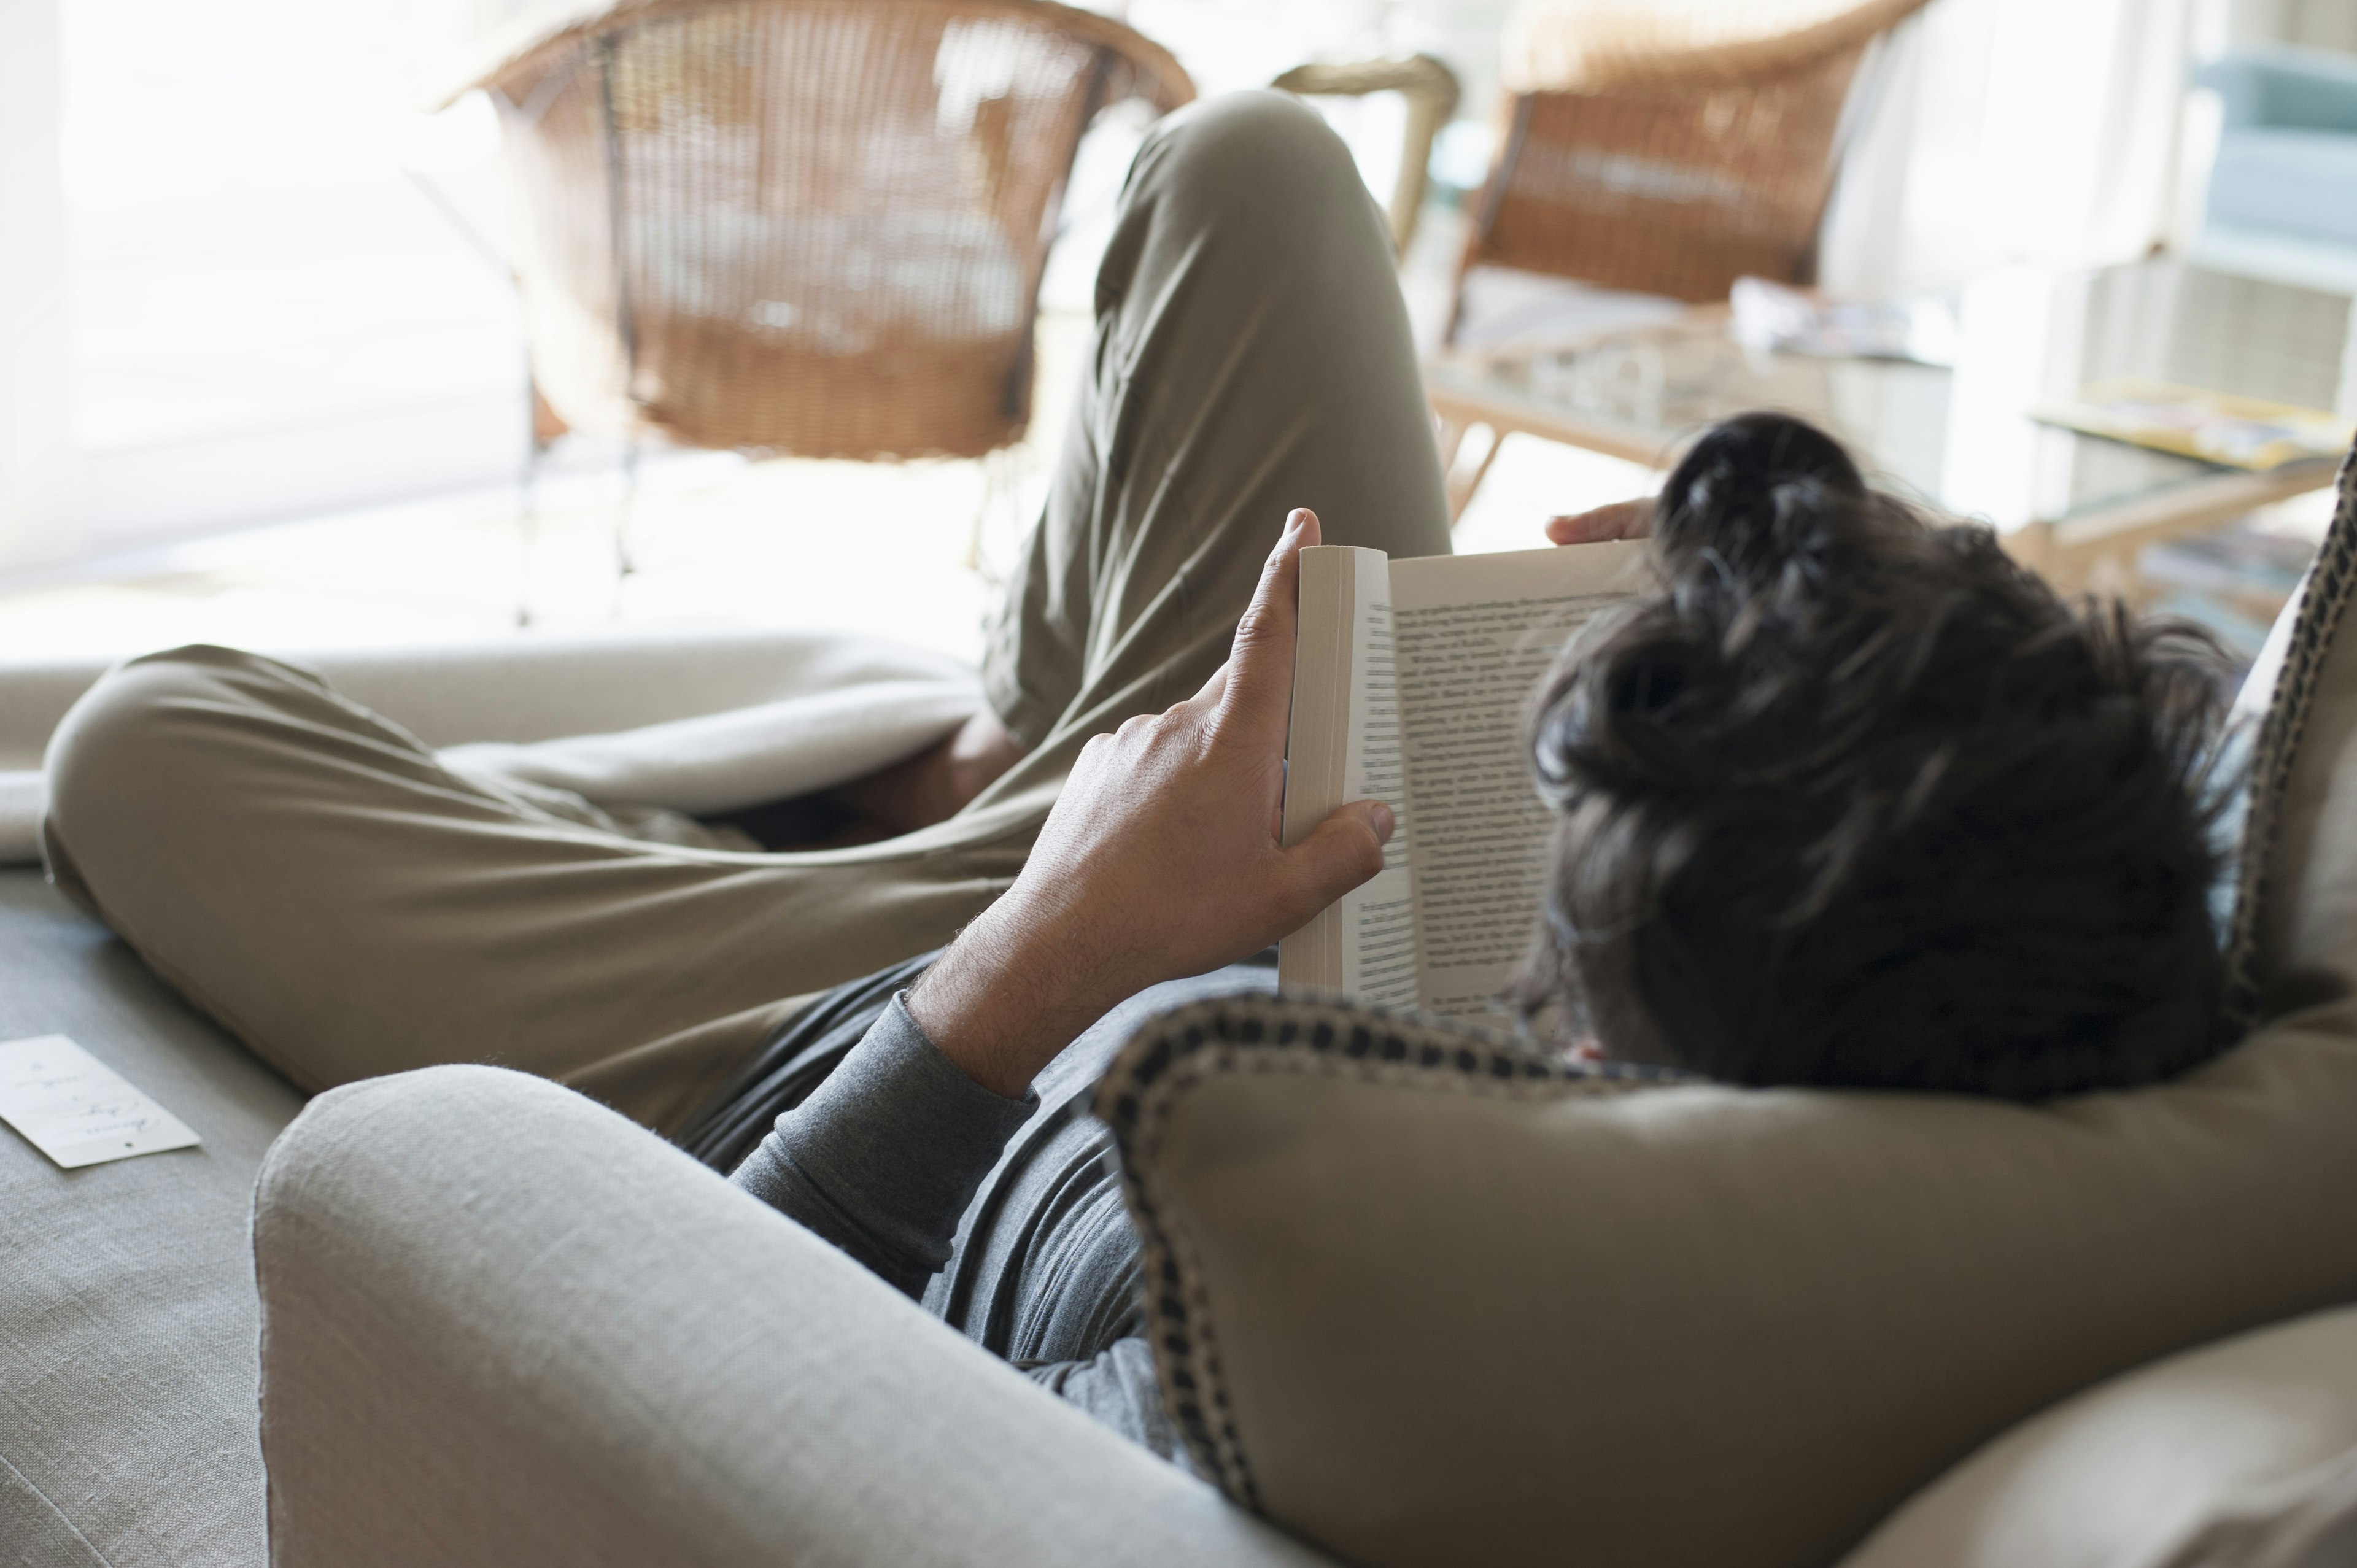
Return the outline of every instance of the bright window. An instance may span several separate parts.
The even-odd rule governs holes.
[[[76,437],[82,453],[83,548],[91,551],[495,482],[516,473],[525,444],[522,352],[510,288],[404,170],[425,128],[419,104],[473,30],[469,0],[242,0],[206,6],[165,0],[59,0],[64,48],[63,140]]]

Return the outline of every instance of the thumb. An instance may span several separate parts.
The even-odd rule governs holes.
[[[1370,880],[1383,867],[1383,847],[1395,829],[1392,810],[1379,800],[1361,800],[1339,807],[1308,835],[1282,853],[1287,915],[1296,929],[1340,897]]]
[[[1220,702],[1222,714],[1239,721],[1247,736],[1283,746],[1291,700],[1301,551],[1321,539],[1317,514],[1298,507],[1288,515],[1284,531],[1266,561],[1252,599],[1237,625]]]

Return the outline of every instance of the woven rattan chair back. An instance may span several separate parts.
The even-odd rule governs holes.
[[[1805,284],[1813,275],[1816,235],[1835,178],[1845,111],[1863,56],[1878,36],[1923,0],[1875,0],[1849,8],[1804,3],[1789,7],[1807,16],[1790,35],[1696,42],[1691,17],[1713,7],[1694,0],[1664,6],[1690,23],[1680,37],[1644,37],[1647,27],[1663,33],[1659,10],[1629,22],[1627,0],[1577,1],[1534,9],[1518,39],[1525,90],[1513,93],[1503,148],[1476,204],[1465,265],[1495,264],[1694,301],[1723,300],[1741,274]],[[1739,0],[1720,0],[1732,31],[1747,21]],[[1580,27],[1621,34],[1605,40],[1576,34]],[[1545,29],[1574,30],[1570,38],[1547,38]]]
[[[827,456],[979,456],[1020,437],[1029,414],[1036,295],[1079,138],[1100,107],[1135,94],[1167,111],[1192,97],[1192,84],[1167,53],[1117,22],[1035,0],[637,0],[518,43],[468,82],[489,88],[500,114],[516,231],[515,253],[533,378],[548,403],[574,429],[627,438],[651,432],[687,445]]]

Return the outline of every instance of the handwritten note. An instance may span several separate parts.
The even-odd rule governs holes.
[[[0,1117],[62,1168],[71,1169],[134,1155],[196,1146],[199,1142],[196,1133],[65,1036],[52,1035],[0,1042]]]

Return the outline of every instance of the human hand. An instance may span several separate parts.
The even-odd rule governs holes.
[[[1019,760],[1024,749],[987,706],[932,747],[835,789],[833,797],[890,836],[904,833],[946,820],[977,797],[980,791]]]
[[[1377,873],[1394,822],[1389,807],[1372,800],[1342,805],[1295,846],[1280,843],[1283,768],[1292,685],[1300,550],[1320,537],[1314,513],[1294,510],[1235,634],[1231,659],[1194,697],[1087,743],[1015,886],[965,930],[914,989],[908,1004],[919,1026],[964,1072],[996,1092],[1019,1098],[1041,1066],[1112,1006],[1151,983],[1209,971],[1261,950]]]
[[[1649,537],[1652,531],[1656,503],[1651,497],[1608,504],[1581,513],[1555,516],[1545,523],[1546,537],[1555,545],[1565,545]]]

